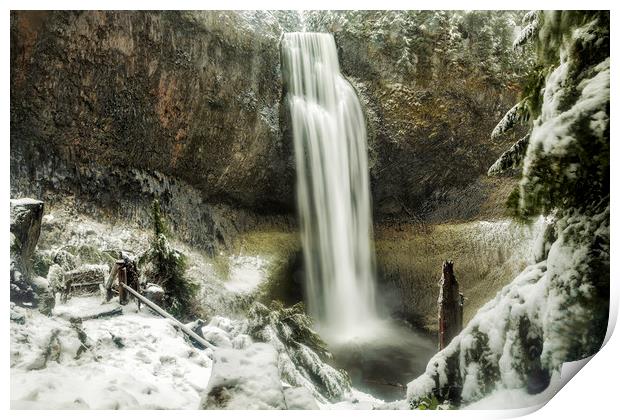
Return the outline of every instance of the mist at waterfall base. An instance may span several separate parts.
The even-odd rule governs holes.
[[[309,312],[317,322],[316,328],[328,344],[336,365],[348,371],[355,387],[386,400],[403,399],[405,394],[404,384],[424,372],[426,364],[436,349],[431,339],[381,314],[376,304],[375,255],[372,239],[372,221],[365,118],[355,90],[340,72],[335,42],[331,33],[285,33],[282,42],[283,73],[292,123],[297,175],[297,197],[305,271],[305,300]]]

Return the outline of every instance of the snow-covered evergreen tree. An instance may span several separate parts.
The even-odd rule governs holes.
[[[482,399],[494,392],[518,391],[525,405],[528,395],[537,395],[539,404],[552,396],[544,390],[558,378],[562,363],[587,357],[599,350],[606,334],[609,302],[609,265],[610,261],[609,210],[609,12],[562,11],[527,14],[527,19],[538,21],[536,28],[526,26],[518,40],[534,40],[538,60],[532,72],[543,79],[529,81],[524,98],[516,108],[529,116],[530,134],[520,140],[493,165],[490,172],[501,172],[523,159],[522,176],[518,187],[511,197],[510,204],[518,217],[527,218],[544,214],[553,219],[540,241],[537,259],[477,313],[460,334],[428,363],[426,373],[408,385],[408,402],[415,408],[430,396],[453,403],[469,404]],[[514,120],[515,107],[493,132],[498,135]]]

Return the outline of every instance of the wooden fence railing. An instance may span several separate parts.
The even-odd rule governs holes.
[[[135,297],[139,303],[143,303],[155,312],[163,317],[168,319],[183,332],[204,347],[214,350],[214,346],[184,324],[179,321],[161,307],[144,296],[127,284],[127,268],[124,260],[119,260],[115,265],[104,285],[107,300],[109,301],[113,296],[112,287],[115,278],[118,278],[119,292],[119,302],[123,305],[128,303],[129,294]]]

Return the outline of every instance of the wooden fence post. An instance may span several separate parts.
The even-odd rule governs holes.
[[[438,340],[439,350],[444,349],[450,342],[455,337],[459,334],[462,329],[463,317],[463,305],[464,297],[459,291],[459,285],[454,275],[452,261],[444,261],[442,267],[442,276],[439,282],[440,289],[438,301],[438,310],[439,332]]]
[[[127,271],[123,261],[119,268],[118,272],[119,286],[119,303],[122,305],[126,305],[128,302],[128,298],[126,290],[124,286],[127,284]],[[119,261],[117,264],[121,264]]]

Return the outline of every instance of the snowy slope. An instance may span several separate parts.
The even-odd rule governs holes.
[[[11,409],[57,408],[126,409],[197,409],[201,393],[208,383],[212,364],[208,352],[196,349],[166,320],[150,313],[144,308],[138,313],[135,306],[127,305],[122,316],[84,321],[81,327],[88,337],[86,343],[92,347],[75,358],[81,344],[77,332],[63,316],[46,317],[37,311],[16,307],[12,310],[24,315],[25,323],[11,322]],[[71,299],[68,304],[55,308],[55,314],[83,313],[99,307],[99,299],[95,297]],[[42,358],[54,328],[59,330],[57,345],[46,365],[42,367]]]

